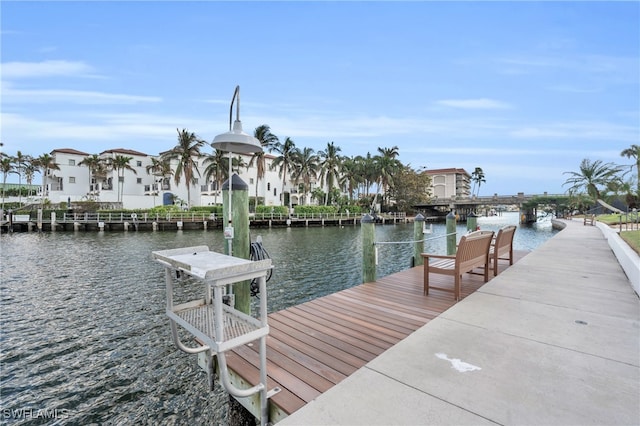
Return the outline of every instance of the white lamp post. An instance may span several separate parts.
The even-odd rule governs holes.
[[[242,127],[239,110],[240,110],[240,87],[236,86],[232,99],[230,107],[229,120],[229,131],[216,136],[212,142],[212,146],[217,149],[228,152],[229,186],[229,190],[228,195],[229,199],[228,206],[228,223],[224,230],[225,237],[228,241],[228,247],[229,255],[232,255],[233,223],[232,225],[232,153],[254,153],[263,151],[261,144],[256,138],[242,131]],[[232,125],[233,104],[236,99],[236,118]]]

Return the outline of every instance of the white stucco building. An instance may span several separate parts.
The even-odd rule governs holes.
[[[187,205],[188,190],[183,176],[177,185],[173,176],[163,179],[147,171],[155,157],[141,152],[122,148],[106,150],[98,155],[106,161],[115,159],[118,155],[132,158],[128,164],[130,169],[115,170],[110,167],[100,174],[91,173],[90,169],[83,161],[92,154],[69,148],[54,149],[50,154],[60,170],[49,170],[44,178],[44,197],[54,203],[92,200],[115,203],[122,202],[122,206],[127,209],[150,208],[157,205],[170,204],[174,201],[181,204]],[[311,204],[311,194],[301,194],[296,184],[287,179],[283,187],[282,179],[277,170],[271,170],[271,165],[276,157],[265,153],[266,165],[265,177],[258,182],[256,167],[241,167],[239,177],[249,186],[249,197],[258,196],[261,200],[260,204],[278,206],[283,204],[283,192],[291,194],[291,206]],[[190,189],[191,206],[209,205],[222,203],[221,192],[214,181],[205,181],[203,158],[194,159],[200,174],[195,173],[195,182]],[[234,158],[242,155],[245,164],[249,164],[252,155],[234,154]],[[310,189],[315,189],[317,183],[313,182]],[[171,168],[174,172],[177,164],[171,164]]]

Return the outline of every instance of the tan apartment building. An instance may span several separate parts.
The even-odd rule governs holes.
[[[431,193],[433,198],[442,199],[460,199],[471,198],[471,176],[468,172],[461,168],[446,168],[442,169],[432,169],[424,171],[431,177]]]

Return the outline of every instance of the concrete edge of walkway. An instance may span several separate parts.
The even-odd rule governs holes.
[[[622,268],[627,276],[634,291],[640,298],[640,257],[620,236],[617,230],[601,222],[596,222],[596,226],[600,229]],[[553,219],[552,221],[553,225],[560,229],[564,229],[567,225],[563,220]]]
[[[628,278],[634,291],[640,296],[640,256],[621,238],[616,230],[605,224],[596,221],[596,226],[602,231],[617,259]]]

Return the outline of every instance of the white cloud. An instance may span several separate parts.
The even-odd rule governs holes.
[[[37,117],[5,112],[0,113],[0,119],[2,123],[1,136],[3,141],[7,141],[7,146],[18,143],[18,148],[7,147],[7,151],[18,149],[36,156],[42,152],[48,152],[52,149],[67,146],[89,152],[116,147],[124,147],[154,154],[173,147],[177,140],[176,128],[187,128],[195,132],[206,140],[211,141],[214,135],[226,130],[223,125],[217,126],[209,120],[197,119],[190,117],[133,113],[94,114],[77,111],[63,111],[57,116]]]
[[[635,143],[640,139],[640,135],[637,127],[627,126],[605,122],[568,122],[564,123],[553,123],[515,128],[510,132],[509,136],[517,138],[532,139],[594,140],[607,141],[612,140]]]
[[[89,104],[130,104],[154,102],[161,102],[163,98],[157,97],[132,95],[124,94],[115,94],[93,91],[43,89],[39,90],[31,89],[16,89],[5,83],[2,87],[2,99],[4,104],[33,104],[54,103],[59,102],[66,103]]]
[[[80,61],[52,60],[38,62],[7,62],[2,64],[2,75],[3,79],[36,78],[58,76],[95,76],[93,68],[85,63]]]
[[[509,104],[501,101],[484,98],[477,99],[458,99],[442,100],[435,102],[440,105],[457,108],[470,109],[507,109],[512,107]]]
[[[492,147],[486,148],[473,146],[455,147],[420,147],[416,149],[411,149],[403,150],[404,154],[408,152],[426,154],[449,155],[459,158],[464,156],[493,158],[502,157],[507,157],[530,158],[534,156],[549,157],[551,156],[555,158],[562,157],[573,157],[583,155],[583,152],[569,147],[545,147],[533,148],[529,147],[525,148],[512,148]],[[589,150],[588,155],[602,158],[619,157],[619,151],[611,150]],[[540,168],[537,164],[531,167]]]

